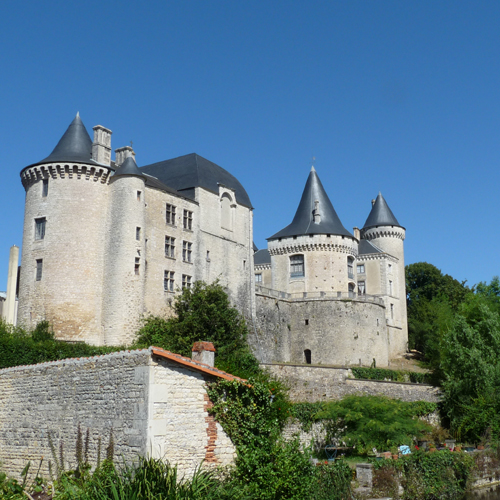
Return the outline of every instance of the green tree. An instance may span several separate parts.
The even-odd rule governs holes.
[[[440,347],[443,334],[450,327],[455,313],[463,302],[471,292],[464,282],[460,282],[448,275],[443,275],[441,271],[433,265],[425,262],[406,265],[406,281],[409,341],[410,348],[414,348],[423,353],[428,363],[439,375],[440,361]]]
[[[480,292],[470,296],[462,305],[450,328],[443,337],[441,362],[444,379],[442,386],[444,395],[444,408],[453,430],[463,439],[478,441],[489,427],[496,438],[500,438],[500,314],[491,308],[490,300]]]
[[[421,420],[413,418],[419,414],[421,406],[381,396],[365,396],[351,395],[341,400],[325,404],[325,409],[316,414],[316,419],[327,419],[331,421],[330,432],[330,437],[337,437],[349,446],[355,446],[358,452],[365,453],[369,451],[374,447],[383,450],[388,448],[405,444],[410,445],[414,438],[422,435],[430,430],[430,426]]]
[[[226,290],[218,282],[207,284],[201,281],[196,281],[191,288],[186,288],[176,297],[173,307],[175,315],[167,319],[156,316],[147,317],[139,332],[136,344],[141,347],[153,345],[186,356],[191,356],[191,350],[194,342],[201,341],[208,341],[213,343],[216,350],[216,367],[240,376],[247,377],[258,372],[258,363],[251,351],[246,341],[248,331],[245,320],[235,307],[231,306]]]

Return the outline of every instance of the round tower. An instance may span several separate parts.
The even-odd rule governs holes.
[[[48,158],[23,168],[20,174],[26,194],[20,281],[18,322],[31,329],[40,321],[49,320],[57,338],[68,340],[84,340],[97,344],[101,343],[101,287],[103,272],[103,244],[105,233],[109,178],[113,170],[109,165],[99,163],[92,158],[92,141],[78,114]]]
[[[380,192],[376,199],[372,201],[372,209],[361,232],[361,239],[369,241],[376,247],[389,256],[383,263],[380,273],[380,292],[386,303],[386,318],[389,329],[390,349],[391,357],[406,352],[408,347],[408,338],[404,252],[405,228],[400,225]]]
[[[313,166],[304,189],[300,203],[292,223],[268,239],[268,250],[271,255],[272,275],[272,288],[289,293],[315,293],[319,295],[325,292],[349,293],[355,291],[355,261],[357,257],[357,241],[351,233],[344,228]]]
[[[103,287],[102,317],[104,343],[108,345],[118,345],[131,342],[139,327],[138,320],[144,312],[144,301],[146,265],[145,188],[145,177],[138,168],[133,157],[128,156],[110,179],[110,202],[108,210],[108,226],[105,242],[105,263]]]

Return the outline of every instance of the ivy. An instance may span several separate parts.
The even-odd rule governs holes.
[[[290,409],[290,415],[295,418],[299,421],[301,425],[301,429],[305,432],[309,432],[311,430],[313,422],[317,421],[317,414],[325,409],[325,403],[321,402],[317,402],[313,403],[302,402],[293,404]]]

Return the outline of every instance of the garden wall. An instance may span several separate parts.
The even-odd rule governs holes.
[[[42,474],[48,475],[48,462],[54,463],[49,443],[49,433],[56,448],[63,442],[66,467],[76,467],[75,453],[78,424],[84,434],[89,428],[90,438],[89,462],[96,465],[98,442],[101,438],[101,456],[105,458],[105,449],[112,431],[115,445],[114,453],[115,459],[133,462],[141,455],[165,458],[178,465],[180,473],[190,475],[200,463],[225,465],[233,461],[235,448],[220,426],[207,412],[211,404],[205,390],[206,382],[215,380],[218,376],[233,377],[210,367],[156,348],[150,348],[89,358],[73,359],[0,370],[0,461],[5,471],[12,475],[19,474],[29,460],[36,466],[43,455]]]
[[[391,398],[407,401],[418,401],[439,402],[440,394],[438,389],[430,385],[399,382],[354,379],[350,369],[346,367],[334,367],[286,364],[261,364],[262,367],[267,369],[274,375],[285,381],[290,386],[290,396],[293,402],[311,402],[335,400],[352,394],[385,395]]]

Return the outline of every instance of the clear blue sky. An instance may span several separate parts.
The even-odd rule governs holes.
[[[314,156],[316,169],[345,228],[364,225],[372,200],[380,190],[401,224],[407,228],[406,263],[428,261],[459,280],[488,281],[499,271],[500,97],[500,2],[496,1],[233,1],[40,1],[4,2],[0,8],[1,175],[0,289],[5,291],[9,246],[22,243],[24,191],[19,178],[20,169],[49,155],[78,110],[90,133],[97,123],[113,129],[112,149],[133,143],[139,166],[195,152],[229,170],[245,185],[254,206],[254,231],[257,247],[265,247],[267,238],[292,221]]]

